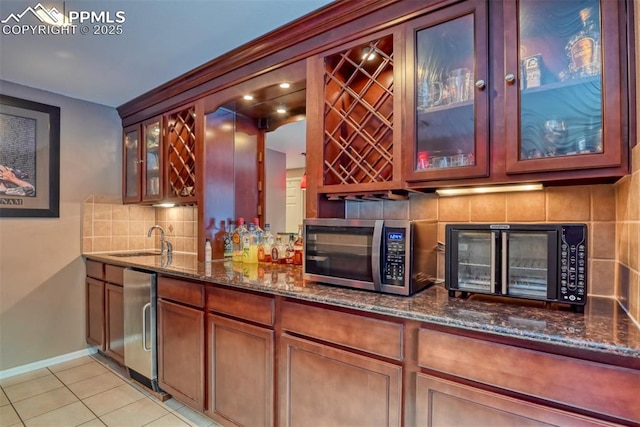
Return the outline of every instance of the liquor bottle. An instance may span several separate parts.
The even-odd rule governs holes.
[[[212,259],[212,248],[211,244],[210,239],[206,239],[205,244],[205,255],[204,259],[206,263],[211,263]]]
[[[599,75],[601,71],[601,42],[599,26],[593,8],[590,7],[580,10],[580,18],[582,22],[582,29],[571,37],[565,48],[569,59],[569,72],[573,78],[581,78],[591,76]]]
[[[257,262],[264,261],[264,253],[261,254],[261,249],[263,249],[262,244],[264,236],[264,231],[259,225],[259,219],[254,217],[253,224],[254,222],[255,238],[255,242],[257,250]]]
[[[270,263],[272,260],[272,248],[275,242],[273,236],[270,231],[270,224],[265,224],[265,228],[263,237],[261,245],[259,246],[259,250],[258,254],[259,258],[259,262],[266,262]],[[262,259],[260,258],[262,253]]]
[[[294,235],[290,233],[289,237],[289,241],[286,247],[285,263],[288,264],[294,264]]]
[[[225,228],[225,233],[223,238],[224,250],[224,257],[225,259],[233,257],[233,240],[234,222],[230,220],[228,231]]]
[[[279,236],[278,236],[275,241],[272,247],[271,252],[271,262],[274,264],[280,264],[280,260],[281,256],[284,260],[284,253],[280,254],[280,248],[282,245],[281,237]]]
[[[238,220],[238,227],[234,230],[232,239],[233,245],[233,249],[232,260],[238,262],[243,262],[243,242],[244,236],[248,231],[244,225],[244,218],[240,217]]]
[[[254,223],[250,223],[248,231],[244,236],[243,241],[243,263],[254,264],[258,262],[258,252],[257,237]]]
[[[299,224],[298,229],[298,233],[293,244],[294,254],[293,265],[303,265],[303,248],[304,244],[303,239],[303,226]]]

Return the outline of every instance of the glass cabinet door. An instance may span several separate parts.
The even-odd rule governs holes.
[[[141,147],[139,143],[139,125],[125,129],[123,139],[123,166],[124,170],[123,183],[123,202],[136,202],[140,200],[140,159]]]
[[[486,19],[485,2],[469,2],[446,9],[441,13],[451,14],[450,20],[446,15],[430,14],[412,28],[410,36],[414,53],[413,62],[414,93],[415,115],[415,144],[409,176],[424,178],[430,175],[435,179],[455,177],[487,176],[486,154],[487,150],[487,97],[486,92],[487,66]]]
[[[610,59],[605,56],[604,36],[605,19],[617,13],[616,2],[593,0],[521,0],[508,2],[505,6],[505,15],[517,13],[517,37],[507,41],[506,46],[512,45],[513,51],[505,53],[519,59],[515,63],[508,59],[505,77],[507,141],[515,141],[507,146],[507,172],[522,172],[593,167],[619,164],[620,141],[618,135],[617,147],[605,147],[607,126],[604,120],[604,106],[610,107],[613,94],[606,94],[605,86],[617,87],[615,76],[603,76],[603,61]],[[518,138],[509,138],[512,131]],[[614,71],[618,67],[608,67]],[[512,104],[517,97],[517,105]]]
[[[162,162],[161,139],[161,123],[159,119],[153,119],[143,124],[144,140],[144,146],[145,152],[143,165],[144,175],[143,200],[159,200],[162,196]]]

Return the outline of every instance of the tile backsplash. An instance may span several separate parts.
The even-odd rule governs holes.
[[[174,251],[193,253],[197,253],[197,206],[183,206],[171,208],[155,208],[150,206],[130,205],[122,205],[118,197],[91,196],[82,203],[82,253],[114,251],[143,250],[160,249],[160,241],[159,232],[155,231],[151,237],[147,236],[148,230],[154,225],[159,225],[165,230],[165,238],[172,243]]]
[[[427,219],[437,219],[439,223],[437,240],[445,242],[445,227],[447,223],[481,223],[485,222],[542,223],[572,222],[587,223],[589,230],[590,276],[588,287],[589,294],[611,297],[616,297],[616,281],[611,279],[616,275],[616,185],[588,185],[584,186],[550,187],[541,191],[522,193],[510,193],[449,197],[439,197],[434,194],[412,194],[408,200],[400,201],[349,201],[346,210],[348,216],[352,218]],[[440,256],[438,262],[438,278],[444,279],[444,256]]]

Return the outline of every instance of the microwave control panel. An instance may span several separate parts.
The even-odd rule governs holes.
[[[560,300],[566,302],[580,304],[584,304],[586,297],[586,286],[587,281],[586,274],[587,255],[586,248],[586,228],[582,226],[562,226],[562,232],[560,250]]]
[[[384,233],[384,252],[383,257],[382,282],[385,284],[397,285],[401,286],[404,285],[406,270],[406,250],[407,230],[403,228],[385,228]]]

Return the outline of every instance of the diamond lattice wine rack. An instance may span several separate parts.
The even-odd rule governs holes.
[[[195,199],[196,169],[196,148],[195,125],[195,107],[191,107],[168,115],[168,139],[167,146],[169,198],[178,199],[182,201]]]
[[[325,57],[324,83],[325,87],[324,116],[324,185],[343,185],[384,183],[393,179],[393,36],[389,35],[362,45]]]

